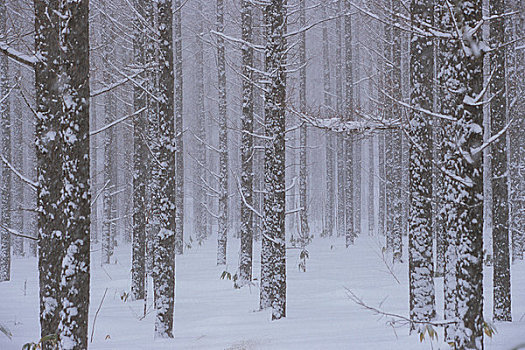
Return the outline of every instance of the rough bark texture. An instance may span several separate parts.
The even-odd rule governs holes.
[[[204,30],[203,23],[202,4],[201,0],[197,1],[197,14],[198,22],[197,45],[195,62],[196,80],[195,79],[197,94],[197,119],[196,128],[197,144],[194,155],[195,165],[194,163],[193,200],[193,231],[198,242],[201,243],[207,238],[206,201],[206,194],[204,181],[206,174],[206,151],[205,147],[206,133],[205,125],[206,121],[206,114],[204,100],[204,50],[202,34]]]
[[[155,251],[153,277],[154,277],[156,318],[155,325],[155,338],[173,338],[173,330],[174,297],[175,287],[175,214],[176,166],[175,161],[176,147],[174,111],[174,73],[173,50],[173,12],[171,0],[159,0],[157,4],[158,8],[159,59],[159,96],[158,106],[159,116],[159,143],[157,157],[159,164],[159,182],[158,195],[159,229],[155,237]]]
[[[299,213],[300,225],[300,244],[303,251],[309,236],[309,230],[307,200],[307,179],[308,175],[307,154],[307,138],[308,132],[306,123],[302,123],[299,131],[300,135],[299,171],[299,203],[300,209]],[[300,34],[299,55],[300,66],[301,64],[299,83],[299,103],[301,112],[306,112],[307,104],[306,98],[307,90],[306,81],[307,77],[306,66],[306,34],[304,31]],[[299,24],[302,29],[306,26],[306,5],[305,0],[301,0],[299,5],[300,7],[300,15]],[[303,271],[307,268],[303,265]]]
[[[507,66],[509,67],[508,75],[510,78],[510,91],[508,92],[507,101],[509,101],[509,114],[510,118],[514,123],[510,130],[510,147],[511,161],[510,165],[511,183],[511,210],[512,261],[519,260],[523,260],[525,249],[525,138],[522,131],[525,130],[525,102],[523,98],[519,98],[519,96],[525,96],[525,49],[517,50],[519,41],[508,54],[509,61]],[[511,18],[511,28],[515,38],[522,38],[525,34],[525,2],[517,0],[513,2],[512,10],[520,11],[521,15]]]
[[[345,135],[341,133],[336,136],[337,157],[336,161],[337,175],[337,198],[336,221],[337,236],[341,236],[345,235],[345,180],[345,162],[344,139]],[[336,31],[336,68],[335,72],[336,76],[336,110],[338,115],[342,115],[345,108],[343,94],[343,73],[342,52],[343,48],[342,33],[342,20],[340,16],[342,13],[342,0],[337,0],[337,6]]]
[[[334,144],[334,136],[332,132],[326,130],[325,134],[326,146],[326,182],[325,227],[323,227],[323,234],[325,235],[332,236],[334,231],[335,199],[334,185],[335,183],[335,170],[334,165],[335,161]],[[323,41],[323,83],[324,113],[328,115],[332,115],[334,111],[332,104],[331,79],[330,60],[329,39],[328,24],[325,22],[322,29]],[[323,14],[325,18],[327,17],[326,8],[326,4],[323,7]]]
[[[184,153],[183,130],[183,68],[182,45],[182,0],[175,0],[173,4],[176,11],[174,13],[174,50],[175,80],[175,123],[176,153],[175,157],[176,167],[176,196],[175,202],[176,209],[175,226],[175,244],[176,254],[181,255],[184,250]]]
[[[443,47],[442,74],[447,77],[446,84],[449,95],[442,100],[450,106],[450,111],[457,120],[454,127],[455,132],[446,132],[447,155],[445,161],[449,174],[447,182],[447,229],[452,228],[451,233],[456,233],[456,300],[456,312],[457,322],[455,332],[455,347],[462,349],[483,349],[483,238],[481,234],[483,227],[483,185],[482,172],[483,154],[475,149],[483,143],[483,119],[482,106],[474,102],[483,89],[483,58],[479,48],[481,35],[479,31],[472,35],[464,33],[481,21],[482,13],[482,0],[457,0],[452,3],[454,18],[450,18],[446,15],[442,24],[453,33],[457,30],[463,39],[467,34],[469,40],[452,39]],[[446,273],[454,267],[446,265]],[[455,264],[447,259],[447,263]]]
[[[493,314],[494,320],[503,321],[512,321],[511,308],[510,250],[509,245],[509,201],[508,188],[509,184],[507,135],[503,134],[491,147],[492,183],[493,206],[492,211],[493,225],[492,229],[494,266],[493,271]],[[491,67],[493,74],[490,86],[492,97],[490,104],[491,131],[493,135],[501,131],[507,124],[507,102],[505,49],[500,49],[491,56]],[[499,18],[490,22],[490,37],[492,46],[496,47],[505,43],[505,18]],[[505,13],[504,0],[490,0],[490,16],[496,16]]]
[[[226,259],[227,235],[228,227],[228,175],[229,171],[228,166],[228,142],[226,86],[226,68],[225,45],[224,38],[218,34],[217,41],[218,84],[219,103],[219,194],[218,235],[217,265],[226,265]],[[217,0],[217,33],[224,33],[224,0]]]
[[[8,96],[9,90],[8,57],[3,54],[0,57],[0,99],[7,97],[0,105],[1,140],[1,149],[2,153],[7,160],[10,160],[11,140],[11,129],[9,100]],[[2,162],[2,169],[0,183],[0,214],[1,223],[7,226],[11,225],[11,171],[5,162]],[[11,236],[9,232],[2,227],[0,230],[0,243],[1,247],[0,254],[0,282],[10,280],[11,268]],[[7,10],[5,0],[0,0],[0,32],[6,33]]]
[[[269,82],[265,96],[265,135],[269,138],[266,142],[265,149],[265,185],[263,231],[263,249],[261,253],[261,306],[263,306],[263,300],[269,300],[272,307],[272,319],[276,320],[286,316],[286,252],[285,229],[285,120],[286,82],[285,68],[286,60],[286,40],[284,36],[286,27],[286,0],[273,0],[264,6],[264,12],[267,41],[265,50],[266,54],[266,72],[269,78]]]
[[[354,168],[353,159],[354,155],[353,148],[354,135],[348,133],[344,140],[345,183],[344,195],[345,193],[345,243],[347,248],[354,243],[355,236],[354,233],[354,215],[353,210],[354,202],[353,198],[354,190]],[[345,3],[344,30],[345,44],[345,70],[346,74],[345,85],[345,120],[354,121],[354,100],[353,85],[352,26],[351,14],[352,6],[350,1],[346,0]]]
[[[60,279],[62,258],[64,254],[63,248],[62,235],[64,231],[64,214],[61,202],[62,178],[62,161],[60,141],[60,118],[62,110],[58,87],[58,71],[59,43],[57,22],[58,0],[48,1],[34,0],[35,16],[35,52],[42,58],[35,66],[36,112],[36,150],[38,186],[37,193],[38,223],[38,253],[39,275],[40,305],[40,321],[41,337],[52,334],[57,334],[61,306],[60,297]]]
[[[253,182],[254,178],[253,163],[255,149],[253,137],[254,111],[253,98],[254,100],[253,79],[253,68],[254,63],[253,54],[253,49],[248,45],[243,45],[242,50],[242,72],[243,76],[242,85],[242,94],[243,100],[242,107],[241,126],[243,131],[241,137],[241,185],[240,189],[242,198],[241,203],[241,244],[240,261],[238,285],[242,286],[252,281],[253,232],[254,228],[253,219],[254,214],[252,209],[254,204]],[[242,0],[241,16],[242,24],[242,41],[249,43],[253,43],[252,20],[253,10],[251,0]]]
[[[390,215],[393,224],[387,226],[389,230],[392,230],[392,240],[393,262],[402,262],[403,243],[402,236],[402,187],[402,131],[396,130],[391,132],[392,136],[390,145],[390,150],[392,153],[391,176],[389,180],[392,184],[392,190],[388,200],[392,203],[389,208],[391,209]],[[392,61],[393,65],[392,72],[392,97],[397,101],[401,101],[402,97],[401,54],[401,31],[397,25],[400,21],[398,16],[395,16],[393,20],[394,27],[392,29]],[[393,102],[392,107],[392,118],[402,118],[399,103]],[[401,0],[392,0],[392,9],[393,13],[399,13],[401,10]]]
[[[133,119],[133,133],[134,147],[133,166],[134,170],[133,175],[133,224],[132,247],[132,275],[131,292],[133,300],[145,299],[146,272],[146,183],[148,178],[147,171],[147,164],[149,157],[145,137],[147,133],[147,124],[146,113],[142,112]],[[143,50],[146,40],[145,27],[142,19],[136,19],[134,23],[133,51],[135,64],[140,67],[145,65],[145,57]],[[133,95],[134,110],[137,111],[146,107],[146,99],[143,82],[144,76],[141,76],[140,82],[142,83],[142,87],[134,86]],[[135,0],[134,5],[137,12],[143,17],[145,15],[143,3],[139,0]]]
[[[61,268],[61,301],[62,307],[58,329],[61,349],[86,349],[88,345],[88,317],[90,286],[90,228],[89,141],[89,14],[87,0],[61,0],[59,10],[61,17],[59,22],[61,65],[61,92],[63,101],[60,128],[63,161],[62,168],[63,185],[61,200],[63,204],[65,229],[62,236],[65,254]]]
[[[421,112],[411,111],[409,123],[409,132],[411,141],[409,163],[410,181],[409,248],[409,284],[410,318],[416,321],[430,321],[435,315],[435,293],[433,277],[433,260],[432,211],[431,201],[432,195],[432,137],[430,119]],[[434,63],[433,40],[412,33],[410,49],[411,65],[410,85],[412,90],[410,97],[412,107],[431,110],[433,105],[433,89]],[[412,0],[410,9],[413,26],[434,25],[433,16],[434,0]],[[424,332],[424,327],[421,323],[419,332]]]

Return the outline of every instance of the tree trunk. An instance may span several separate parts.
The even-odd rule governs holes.
[[[287,5],[285,0],[273,0],[264,6],[264,12],[266,31],[266,72],[270,80],[265,95],[265,134],[268,138],[265,147],[265,185],[263,231],[263,249],[261,253],[261,307],[270,300],[272,308],[272,319],[276,320],[286,316],[286,252],[285,229],[285,127],[286,77],[285,71],[287,46],[285,37]]]
[[[65,255],[61,265],[61,303],[63,307],[58,331],[61,349],[86,349],[88,345],[88,319],[90,284],[90,233],[89,134],[89,22],[88,0],[63,0],[59,9],[60,19],[61,76],[63,77],[63,114],[60,127],[63,160],[62,171],[64,184],[61,198],[63,202],[66,228],[63,237]]]
[[[354,243],[354,217],[353,210],[354,203],[353,199],[354,189],[353,183],[354,179],[353,148],[354,135],[348,133],[344,140],[345,182],[345,187],[344,191],[345,195],[345,244],[347,248]],[[351,14],[352,6],[350,0],[345,0],[344,30],[345,44],[345,70],[346,74],[345,85],[345,110],[344,112],[345,120],[354,121],[353,67],[352,54],[352,25]]]
[[[158,195],[159,229],[155,237],[154,277],[156,318],[155,325],[155,338],[173,338],[173,330],[174,297],[175,287],[175,218],[176,162],[175,158],[176,152],[176,142],[174,112],[174,73],[173,50],[173,12],[171,0],[159,0],[157,4],[158,8],[159,58],[159,87],[158,91],[159,97],[158,109],[159,113],[159,141],[158,145],[159,181]]]
[[[243,102],[242,107],[241,126],[243,131],[241,135],[241,186],[240,190],[242,198],[241,201],[241,247],[238,286],[241,287],[252,281],[253,230],[254,230],[252,209],[254,204],[253,181],[254,177],[253,166],[253,158],[255,154],[253,135],[254,125],[254,113],[253,68],[254,64],[253,55],[253,49],[248,45],[243,45],[242,50],[242,92]],[[241,16],[242,24],[242,40],[248,43],[252,43],[252,20],[253,10],[251,0],[242,0]]]
[[[509,235],[509,205],[508,186],[509,182],[507,159],[507,137],[504,133],[491,147],[492,172],[493,216],[493,255],[494,259],[493,278],[493,310],[494,320],[501,321],[511,321],[511,289]],[[505,54],[505,49],[501,48],[491,56],[493,74],[490,86],[492,97],[490,104],[491,128],[491,134],[497,134],[507,125],[507,104]],[[501,18],[490,21],[490,37],[492,46],[496,48],[505,43],[505,18]],[[505,11],[504,0],[490,0],[490,16],[502,15]]]
[[[410,318],[414,321],[431,321],[435,316],[435,293],[433,277],[433,254],[432,219],[432,151],[431,123],[428,116],[416,111],[410,111],[409,130],[411,140],[409,164],[410,180],[409,188],[410,198],[409,231],[409,280]],[[417,108],[431,110],[433,105],[433,66],[434,62],[433,41],[421,36],[413,34],[410,42],[411,92],[411,105]],[[417,26],[429,25],[433,27],[433,0],[412,0],[410,10],[412,23]],[[424,325],[419,323],[419,333],[424,332]]]
[[[64,231],[64,212],[61,198],[62,188],[62,160],[60,140],[60,123],[62,112],[61,99],[58,89],[59,37],[58,20],[59,0],[44,1],[40,0],[34,0],[35,16],[35,53],[41,58],[35,66],[36,113],[36,146],[37,176],[39,180],[36,199],[39,210],[38,215],[38,233],[40,238],[38,242],[39,283],[40,299],[40,333],[41,337],[57,333],[61,308],[60,281],[62,259],[64,255],[64,244],[62,240]]]
[[[184,250],[184,169],[183,116],[183,68],[182,45],[182,0],[174,0],[174,6],[176,10],[174,13],[174,34],[175,74],[175,127],[176,149],[176,200],[175,236],[176,254],[182,255]]]
[[[217,35],[217,42],[218,81],[219,107],[219,200],[218,237],[217,265],[226,265],[226,260],[227,235],[228,227],[228,137],[227,114],[226,79],[226,68],[225,45],[224,39],[221,35]],[[224,0],[217,0],[217,33],[224,33]]]
[[[7,226],[11,225],[11,171],[5,162],[2,162],[2,169],[0,183],[0,208],[1,222]],[[10,117],[9,98],[7,98],[0,104],[1,142],[1,151],[8,161],[11,153],[11,128]],[[0,252],[0,282],[10,280],[11,268],[11,237],[9,232],[5,229],[1,227],[0,240],[1,249]],[[7,96],[9,92],[8,58],[3,53],[0,57],[0,99]],[[0,0],[0,32],[7,33],[6,27],[7,15],[6,0]]]
[[[308,173],[307,154],[308,132],[306,123],[302,123],[299,132],[300,132],[299,179],[300,235],[300,247],[302,250],[302,257],[300,265],[303,272],[306,272],[306,267],[305,248],[308,243],[309,237],[308,208],[307,197],[308,199],[307,187]],[[300,35],[299,58],[301,68],[300,71],[299,103],[301,112],[305,114],[307,106],[306,96],[307,92],[307,80],[306,42],[306,32],[302,31]],[[300,17],[299,22],[300,28],[306,28],[306,5],[305,0],[300,0]]]
[[[149,159],[146,141],[144,137],[147,133],[147,127],[146,112],[142,112],[133,119],[133,128],[134,150],[133,165],[134,169],[133,184],[133,227],[132,250],[132,276],[131,293],[134,300],[145,299],[146,276],[146,201],[147,165]],[[145,66],[145,59],[144,50],[146,38],[143,20],[140,18],[135,20],[133,48],[134,58],[135,64],[140,67]],[[144,76],[141,76],[142,87],[134,86],[133,95],[134,110],[137,111],[146,107],[146,99],[143,82]],[[137,12],[143,17],[145,16],[144,5],[140,0],[135,0],[134,5]]]

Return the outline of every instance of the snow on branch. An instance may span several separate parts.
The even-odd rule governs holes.
[[[25,235],[15,230],[4,225],[0,223],[0,227],[7,231],[10,234],[15,236],[32,240],[37,241],[39,240],[37,239],[39,238],[26,235]]]
[[[20,178],[23,182],[29,185],[32,189],[36,191],[38,187],[38,186],[37,182],[35,182],[26,177],[22,174],[7,160],[3,154],[0,157],[4,163],[5,164]]]
[[[254,207],[247,203],[246,199],[242,190],[242,187],[238,176],[236,175],[235,174],[236,181],[237,179],[238,190],[240,194],[242,200],[244,204],[248,208],[255,214],[259,217],[262,218],[264,218],[265,217],[254,208]]]
[[[289,109],[302,120],[314,127],[325,129],[340,133],[349,132],[354,132],[358,133],[371,132],[379,130],[400,129],[401,124],[399,119],[387,120],[365,115],[361,115],[362,119],[355,121],[347,121],[341,116],[336,116],[329,118],[324,118],[321,116],[315,116],[307,112],[299,112],[293,109]]]
[[[235,37],[229,36],[223,33],[215,31],[216,30],[211,30],[210,33],[219,36],[228,41],[243,44],[241,45],[246,46],[255,50],[261,51],[265,51],[265,47],[261,45],[257,45]]]
[[[376,315],[383,317],[391,318],[388,323],[393,326],[397,324],[414,326],[417,325],[427,325],[439,327],[443,326],[450,325],[457,323],[456,321],[423,321],[413,320],[403,315],[396,314],[382,310],[382,309],[374,307],[365,303],[364,301],[351,290],[346,287],[344,287],[347,293],[348,298],[352,301],[366,310],[370,311]],[[415,326],[410,328],[416,328]]]
[[[481,152],[495,142],[507,132],[510,126],[514,121],[514,119],[511,119],[503,129],[501,130],[496,134],[490,137],[488,140],[478,147],[472,149],[471,153],[473,156]]]
[[[105,131],[106,130],[130,118],[132,118],[138,115],[143,112],[148,108],[144,107],[139,110],[133,113],[118,119],[97,130],[90,132],[89,136],[93,136]]]
[[[0,41],[0,52],[19,63],[34,69],[35,64],[39,62],[39,61],[36,55],[29,55],[22,53],[15,49],[11,47],[4,41]]]

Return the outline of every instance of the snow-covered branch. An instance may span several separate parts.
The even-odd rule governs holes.
[[[33,181],[25,176],[21,173],[7,160],[3,154],[0,157],[5,164],[20,178],[23,182],[29,185],[32,189],[36,191],[38,187],[38,186],[37,182]]]

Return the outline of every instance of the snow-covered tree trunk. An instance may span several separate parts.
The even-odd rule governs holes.
[[[248,283],[252,280],[253,231],[254,230],[252,209],[254,204],[253,182],[254,178],[253,161],[255,154],[253,135],[254,127],[254,107],[253,68],[254,64],[253,53],[253,48],[245,44],[242,48],[242,106],[241,125],[242,129],[241,140],[241,185],[240,189],[242,198],[241,203],[241,244],[239,274],[238,285],[241,287]],[[247,43],[252,43],[253,39],[252,23],[253,7],[250,0],[242,0],[241,6],[242,36],[242,40]]]
[[[184,169],[183,114],[183,68],[182,45],[182,0],[174,0],[174,6],[175,10],[174,15],[174,41],[175,91],[175,127],[176,149],[176,196],[175,202],[176,209],[175,226],[175,244],[176,254],[181,255],[184,250]]]
[[[494,259],[493,278],[493,314],[494,320],[503,321],[511,321],[511,289],[509,235],[509,198],[508,194],[509,176],[508,170],[507,135],[503,134],[496,142],[491,145],[493,211],[493,255]],[[500,49],[491,56],[491,63],[493,72],[490,89],[492,95],[490,105],[491,127],[491,133],[496,134],[503,130],[507,123],[507,105],[505,49]],[[490,21],[490,37],[491,45],[496,48],[505,43],[505,20],[504,17]],[[497,16],[505,13],[505,0],[490,0],[489,5],[490,16]]]
[[[301,246],[303,250],[309,234],[307,192],[307,180],[308,176],[307,153],[307,138],[308,132],[306,123],[302,123],[299,130],[300,136],[299,173],[299,180],[300,234]],[[299,57],[300,70],[299,85],[299,103],[301,112],[305,114],[307,106],[306,95],[307,86],[306,85],[307,74],[306,69],[307,65],[306,56],[306,31],[300,32]],[[300,0],[299,21],[300,28],[306,28],[306,5],[305,0]],[[303,269],[307,268],[303,265]]]
[[[265,134],[267,138],[265,145],[265,182],[264,205],[263,234],[263,248],[261,252],[261,306],[265,306],[269,303],[272,307],[272,319],[276,320],[286,316],[286,252],[285,229],[285,116],[286,90],[286,75],[285,71],[287,46],[285,36],[287,12],[286,0],[273,0],[264,6],[264,13],[267,42],[265,46],[266,58],[266,72],[269,80],[265,97]]]
[[[58,83],[59,43],[58,12],[59,0],[48,1],[34,0],[35,18],[35,52],[41,59],[35,64],[36,114],[36,152],[38,185],[37,192],[38,226],[38,254],[40,305],[40,331],[41,337],[52,334],[57,334],[61,307],[60,292],[61,267],[64,248],[62,237],[64,230],[64,211],[61,203],[62,179],[62,161],[60,139],[60,120],[62,112],[61,103],[62,99],[59,95]]]
[[[133,176],[133,226],[132,249],[132,275],[131,292],[133,300],[145,299],[146,275],[146,185],[148,176],[147,171],[147,163],[149,159],[145,136],[147,133],[147,124],[146,113],[143,112],[133,118],[133,134],[134,148],[133,165],[134,169]],[[136,18],[134,22],[133,43],[133,47],[134,63],[141,68],[145,65],[145,59],[144,50],[146,38],[144,21],[144,6],[141,0],[134,0],[134,8],[143,18]],[[146,106],[146,94],[144,91],[144,86],[134,86],[133,95],[134,110],[138,111]],[[144,76],[140,76],[140,82],[143,85]]]
[[[392,196],[388,196],[391,203],[392,226],[388,225],[388,229],[393,231],[392,234],[393,262],[402,262],[403,243],[402,236],[403,232],[402,227],[402,151],[402,133],[398,130],[393,130],[390,146],[392,154],[391,162],[391,176],[389,180],[392,184]],[[399,16],[393,17],[392,40],[392,97],[399,102],[402,98],[401,55],[401,30],[399,27]],[[392,105],[392,114],[393,118],[401,118],[401,110],[399,104],[394,101]],[[401,13],[401,0],[392,0],[392,10],[393,14]]]
[[[206,139],[206,131],[205,127],[206,119],[204,88],[204,48],[202,35],[204,31],[202,14],[202,1],[198,0],[196,4],[197,8],[198,28],[196,43],[197,44],[195,61],[196,81],[195,80],[197,93],[196,100],[197,113],[196,124],[196,134],[198,138],[194,155],[195,163],[193,169],[194,174],[193,189],[193,229],[198,242],[203,242],[207,236],[206,192],[203,180],[206,176],[204,167],[206,167],[206,151],[204,143]]]
[[[341,236],[345,235],[345,200],[345,160],[344,141],[345,135],[339,132],[336,136],[336,149],[337,157],[336,161],[337,175],[337,197],[336,222],[337,236]],[[336,89],[336,110],[338,115],[343,115],[345,108],[343,94],[343,70],[342,53],[343,49],[342,32],[342,21],[341,17],[342,13],[342,0],[337,0],[336,5],[336,65],[335,69]]]
[[[353,210],[354,203],[353,199],[354,189],[353,181],[354,181],[353,147],[354,135],[348,133],[344,140],[345,182],[344,180],[345,187],[344,191],[345,195],[345,243],[347,248],[354,243],[355,236],[354,233],[354,226],[353,222],[354,218]],[[344,32],[345,50],[345,101],[344,112],[345,120],[352,121],[354,120],[353,68],[352,45],[352,25],[351,14],[352,8],[351,1],[345,0]]]
[[[409,259],[409,283],[410,319],[416,321],[430,321],[435,315],[435,293],[433,277],[433,247],[432,224],[432,206],[431,202],[432,194],[432,140],[431,121],[429,117],[418,111],[411,111],[409,122],[409,133],[411,138],[409,163],[410,181],[409,247],[408,251]],[[433,41],[417,34],[412,34],[410,49],[410,81],[411,91],[410,95],[411,105],[417,108],[431,110],[433,105],[433,90],[434,62]],[[433,0],[412,0],[410,8],[412,25],[420,28],[434,24]],[[419,324],[419,333],[423,332],[424,324]]]
[[[0,97],[3,101],[0,103],[1,143],[1,149],[2,153],[7,160],[10,160],[11,148],[11,129],[9,99],[8,95],[9,90],[8,57],[3,54],[0,57]],[[6,163],[2,161],[2,169],[0,183],[0,218],[3,225],[11,225],[11,171]],[[10,233],[5,229],[1,227],[0,240],[1,249],[0,252],[0,282],[10,280],[11,268],[11,240]],[[5,0],[0,0],[0,32],[7,33],[6,23],[7,21],[7,9]]]
[[[507,99],[509,102],[509,112],[510,118],[514,123],[510,130],[511,146],[510,152],[511,156],[510,170],[511,186],[511,225],[512,247],[512,260],[523,260],[525,248],[525,139],[521,130],[525,130],[525,101],[518,96],[525,96],[525,50],[522,48],[517,50],[519,41],[508,54],[509,60],[509,68],[508,75],[510,79],[510,90]],[[519,15],[510,18],[514,34],[514,38],[522,38],[525,34],[525,2],[517,0],[513,2],[512,10],[521,11]]]
[[[104,185],[105,187],[103,195],[103,225],[101,243],[101,264],[109,264],[113,251],[113,242],[114,236],[112,233],[112,227],[114,223],[113,207],[115,198],[111,193],[116,191],[115,183],[115,179],[112,175],[115,162],[113,148],[115,145],[115,140],[113,127],[104,131]],[[104,85],[109,86],[111,82],[111,77],[108,66],[108,63],[115,59],[112,53],[113,47],[113,40],[110,29],[108,26],[109,19],[106,14],[110,11],[108,4],[102,0],[100,6],[103,8],[101,22],[101,33],[103,49],[102,59],[106,66],[102,74]],[[113,92],[108,92],[103,95],[104,101],[104,121],[105,125],[109,124],[113,121],[114,107],[114,101]]]
[[[334,190],[335,178],[334,164],[335,160],[334,147],[334,134],[330,131],[325,131],[326,151],[326,190],[325,221],[324,234],[327,235],[332,236],[334,229],[334,218],[335,194]],[[324,111],[329,115],[333,114],[331,82],[330,57],[328,23],[324,22],[322,27],[323,45],[323,87]],[[323,5],[323,14],[326,19],[327,16],[326,5]]]
[[[448,175],[443,175],[443,191],[444,195],[442,213],[444,217],[444,242],[445,246],[444,265],[444,279],[443,283],[444,293],[444,320],[451,321],[456,321],[457,299],[457,248],[458,240],[456,223],[458,216],[458,207],[456,201],[458,197],[458,190],[452,177]],[[442,39],[439,44],[437,63],[439,67],[438,75],[439,83],[442,87],[440,91],[440,112],[445,115],[457,116],[458,105],[462,103],[460,97],[452,93],[459,85],[459,64],[460,58],[457,52],[458,47],[456,41],[452,39]],[[454,141],[449,137],[444,136],[456,134],[455,124],[447,121],[443,126],[443,139],[440,140],[442,152],[443,166],[447,171],[455,172]],[[452,23],[448,9],[444,3],[440,2],[436,9],[438,22],[437,26],[442,30],[450,33],[453,29]],[[444,326],[445,340],[449,343],[454,343],[456,324]]]
[[[443,9],[440,26],[452,34],[459,32],[460,40],[454,38],[446,40],[441,47],[441,80],[446,88],[442,101],[443,111],[457,119],[454,126],[447,126],[445,145],[445,166],[447,170],[445,212],[446,212],[447,247],[445,271],[445,317],[450,315],[447,310],[452,308],[447,302],[455,292],[456,306],[455,313],[457,324],[453,334],[447,333],[447,341],[455,337],[455,347],[462,349],[483,349],[483,238],[481,234],[483,227],[483,184],[482,171],[483,155],[479,148],[483,142],[483,115],[482,106],[476,102],[483,88],[483,58],[480,50],[481,32],[471,33],[470,29],[475,27],[482,18],[482,0],[456,0],[451,5],[453,10]],[[449,271],[453,271],[456,264],[456,282],[450,280]],[[454,257],[452,242],[457,243]],[[451,19],[449,13],[454,13]]]
[[[24,169],[23,164],[23,149],[24,141],[22,133],[22,116],[19,99],[14,99],[11,105],[12,142],[11,147],[12,163],[19,169]],[[24,184],[21,179],[15,176],[12,176],[12,183],[11,226],[16,229],[23,231],[24,223],[24,213],[22,209],[24,206]],[[16,237],[13,241],[13,256],[24,256],[24,238]],[[15,72],[15,76],[21,76],[18,68]]]
[[[159,142],[157,155],[159,164],[159,186],[157,196],[157,201],[159,216],[159,229],[155,237],[154,277],[156,317],[155,326],[155,338],[173,338],[173,323],[175,280],[175,220],[176,162],[175,158],[176,152],[176,145],[174,111],[174,73],[173,50],[173,12],[171,0],[159,0],[157,4],[158,8],[159,62],[159,79],[158,100],[159,122]]]
[[[228,227],[228,175],[229,171],[228,166],[228,134],[227,111],[226,78],[226,68],[225,45],[224,39],[221,35],[217,35],[217,55],[218,73],[219,115],[219,197],[218,232],[217,265],[226,265],[226,259],[227,235]],[[224,0],[217,0],[217,33],[224,33]]]
[[[61,200],[63,204],[65,229],[62,235],[65,255],[62,263],[60,287],[62,307],[58,329],[61,349],[86,349],[88,345],[88,318],[90,287],[90,233],[89,132],[89,15],[87,0],[61,0],[59,9],[60,17],[59,31],[61,64],[60,88],[63,101],[62,109],[63,113],[60,125],[60,141],[62,145],[62,179],[64,183]]]
[[[385,131],[384,152],[385,162],[384,160],[385,176],[385,221],[386,249],[388,253],[393,253],[395,217],[394,199],[396,192],[395,183],[393,179],[394,175],[394,166],[393,151],[392,147],[394,131],[392,130]],[[385,35],[384,42],[385,62],[384,88],[385,94],[392,96],[393,92],[393,61],[393,39],[392,34],[393,28],[393,22],[391,17],[387,17],[384,31]],[[396,118],[393,114],[393,101],[385,96],[385,118],[390,120]],[[385,5],[387,9],[391,9],[392,4],[392,0],[386,0]]]

